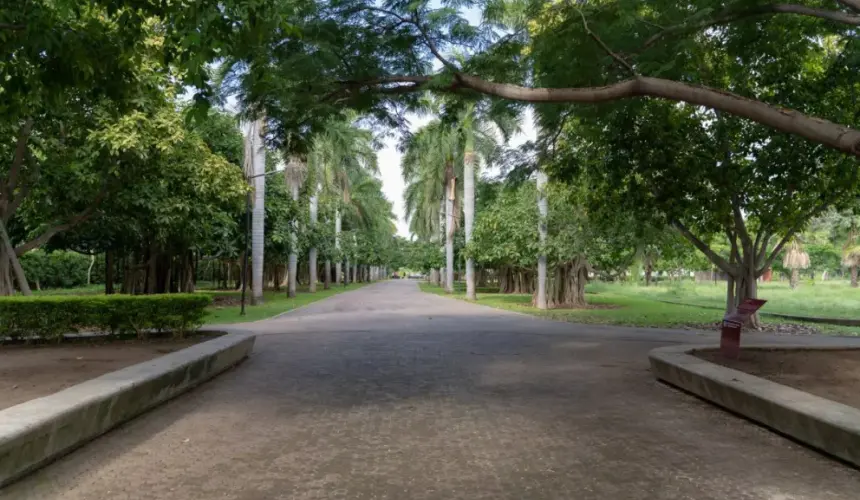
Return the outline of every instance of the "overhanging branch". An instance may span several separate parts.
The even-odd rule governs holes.
[[[709,246],[693,234],[688,228],[678,221],[673,221],[672,224],[681,234],[723,271],[731,275],[736,274],[736,269],[722,257],[714,252]]]

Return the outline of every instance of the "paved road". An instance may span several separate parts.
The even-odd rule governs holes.
[[[645,357],[651,348],[674,343],[714,341],[704,334],[583,326],[550,322],[424,294],[411,282],[388,282],[345,293],[274,320],[252,324],[260,333],[254,355],[237,369],[95,441],[0,493],[2,499],[80,500],[125,499],[398,499],[664,499],[799,500],[858,499],[860,473],[792,442],[653,381]]]

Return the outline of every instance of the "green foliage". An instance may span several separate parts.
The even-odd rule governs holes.
[[[62,251],[46,252],[42,250],[34,250],[21,257],[20,261],[27,277],[31,282],[36,283],[43,288],[68,288],[81,286],[87,284],[87,273],[90,266],[90,257],[76,252],[68,251]]]
[[[175,294],[169,295],[135,296],[116,295],[108,296],[62,296],[8,297],[0,298],[0,337],[10,337],[14,339],[28,339],[34,337],[61,341],[63,334],[80,331],[94,331],[112,335],[133,333],[143,339],[151,329],[157,332],[172,332],[175,337],[181,337],[199,327],[203,322],[206,307],[211,303],[211,296],[203,294]]]

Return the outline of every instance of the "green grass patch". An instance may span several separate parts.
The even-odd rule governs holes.
[[[758,286],[759,297],[768,300],[763,312],[815,317],[860,319],[860,288],[850,288],[848,281],[835,281],[823,282],[804,282],[796,289],[792,291],[786,282],[763,283]],[[686,282],[645,287],[640,285],[609,283],[590,283],[587,290],[601,295],[610,294],[632,297],[645,297],[656,300],[663,300],[705,307],[710,307],[722,310],[725,306],[726,288],[725,282],[711,283],[697,283]]]
[[[715,300],[701,301],[701,305],[685,305],[669,304],[657,300],[677,300],[652,293],[635,293],[646,288],[638,286],[595,283],[587,288],[587,301],[595,308],[581,309],[556,309],[545,311],[539,310],[531,305],[532,295],[524,294],[503,294],[479,295],[477,304],[519,312],[550,319],[577,323],[666,328],[675,328],[693,324],[709,324],[722,320],[722,305]],[[847,335],[860,335],[860,328],[821,324],[815,324],[814,327],[825,333]],[[465,300],[464,293],[448,294],[440,287],[427,283],[420,283],[422,291],[439,295]],[[787,321],[774,318],[762,317],[765,323],[787,323]]]
[[[264,304],[255,306],[250,306],[250,293],[247,297],[246,316],[240,316],[241,305],[213,306],[207,308],[207,315],[204,320],[206,324],[225,324],[256,321],[268,318],[283,313],[346,291],[358,289],[369,283],[354,283],[345,287],[333,285],[329,290],[324,290],[320,284],[315,293],[308,292],[306,287],[298,287],[296,298],[288,298],[285,291],[264,291]],[[215,297],[226,296],[237,299],[241,297],[241,293],[237,291],[206,291],[206,293]]]

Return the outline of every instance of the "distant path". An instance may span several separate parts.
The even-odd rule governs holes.
[[[186,500],[329,499],[595,499],[856,500],[860,491],[860,473],[696,399],[656,383],[648,371],[647,351],[662,344],[714,342],[711,334],[556,323],[421,293],[414,282],[392,281],[344,293],[273,320],[246,325],[262,333],[252,358],[231,372],[101,438],[0,493],[0,498],[53,500],[168,499]],[[827,338],[777,338],[783,341],[827,342]]]

